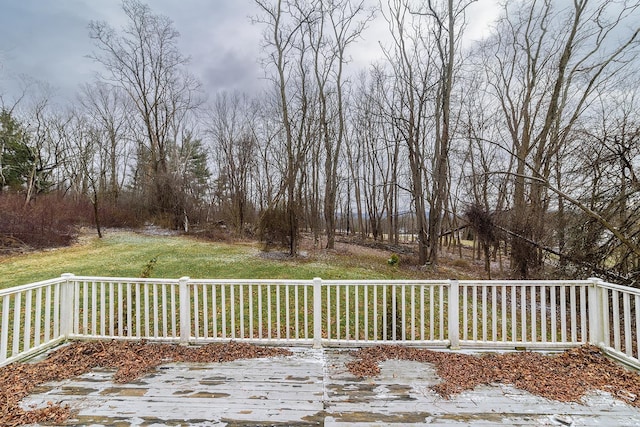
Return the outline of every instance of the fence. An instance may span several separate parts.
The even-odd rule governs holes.
[[[187,344],[234,340],[277,345],[352,346],[386,343],[457,349],[562,349],[591,342],[623,361],[640,367],[640,290],[607,283],[595,278],[581,281],[391,281],[283,280],[216,280],[85,277],[66,274],[59,278],[0,291],[0,366],[72,339],[146,339]]]

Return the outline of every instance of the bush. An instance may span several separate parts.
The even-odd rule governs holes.
[[[283,207],[276,206],[263,212],[258,227],[258,238],[265,243],[265,251],[272,247],[275,246],[287,247],[290,243],[290,229],[287,218],[287,213]]]
[[[216,222],[216,223],[200,225],[200,226],[191,228],[188,234],[204,240],[220,242],[230,242],[233,240],[231,235],[226,226],[223,222]]]
[[[458,258],[453,261],[452,264],[454,267],[463,268],[469,268],[469,261],[465,259],[462,259]]]
[[[150,278],[152,275],[152,273],[157,262],[158,257],[156,254],[156,256],[149,260],[142,270],[140,274],[141,279],[142,278]]]
[[[100,222],[102,227],[123,228],[137,228],[143,225],[147,216],[145,211],[139,204],[129,197],[121,197],[117,203],[110,203],[102,200],[99,209]]]
[[[5,245],[9,242],[14,246],[18,244],[36,249],[69,245],[76,238],[77,226],[92,224],[92,207],[88,201],[83,202],[74,201],[57,193],[39,195],[26,205],[24,196],[14,193],[2,193],[0,197],[0,235]],[[6,247],[0,247],[5,250],[10,249]]]
[[[388,265],[393,266],[394,266],[398,265],[399,261],[399,256],[395,253],[390,256],[390,257],[387,261]]]

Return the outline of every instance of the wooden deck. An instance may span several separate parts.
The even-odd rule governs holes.
[[[64,402],[78,412],[66,425],[117,426],[242,426],[315,425],[335,426],[430,425],[478,425],[635,426],[640,425],[640,410],[624,404],[605,393],[597,393],[586,398],[583,404],[569,404],[550,401],[504,385],[486,386],[459,395],[450,400],[442,399],[429,388],[440,380],[429,365],[404,361],[383,362],[380,376],[370,379],[356,379],[344,367],[350,358],[346,350],[318,349],[293,349],[294,356],[269,359],[242,360],[217,364],[169,364],[135,382],[122,385],[111,382],[113,371],[97,370],[73,379],[44,385],[22,403],[26,407],[38,407],[50,402]]]

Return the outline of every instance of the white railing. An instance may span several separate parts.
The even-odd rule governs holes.
[[[185,343],[199,343],[234,340],[259,343],[320,346],[363,345],[389,342],[433,347],[497,349],[501,348],[560,349],[592,342],[628,363],[640,365],[640,290],[607,283],[597,279],[578,281],[406,281],[268,280],[230,280],[154,279],[87,277],[65,274],[60,278],[0,291],[0,366],[69,339],[145,339]]]
[[[640,369],[640,289],[626,287],[602,281],[598,279],[592,279],[595,284],[591,289],[591,295],[590,299],[594,301],[593,305],[596,309],[589,312],[589,324],[592,325],[590,337],[590,342],[608,350],[611,355]]]
[[[180,280],[167,279],[144,279],[93,277],[74,277],[70,280],[74,296],[73,304],[68,313],[72,318],[72,328],[68,334],[68,338],[147,339],[175,341],[180,339],[180,327],[185,318],[181,312]]]
[[[460,281],[459,288],[461,345],[465,347],[475,346],[488,347],[564,348],[589,342],[587,313],[589,308],[588,290],[593,284],[592,280],[579,281]]]
[[[0,366],[4,365],[51,347],[64,339],[62,331],[69,327],[69,323],[62,324],[61,308],[71,302],[70,298],[69,289],[63,287],[68,282],[66,276],[55,279],[49,280],[3,290],[0,290]]]
[[[446,308],[449,301],[450,281],[385,281],[381,280],[359,281],[344,281],[330,280],[321,282],[321,308],[322,344],[333,345],[356,343],[380,343],[389,341],[436,346],[447,346],[449,342],[448,320]]]

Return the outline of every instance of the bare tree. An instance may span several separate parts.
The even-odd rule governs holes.
[[[354,1],[318,0],[315,4],[313,18],[307,21],[310,28],[307,33],[313,55],[314,71],[319,101],[319,116],[321,140],[324,146],[324,176],[325,180],[324,203],[324,215],[328,249],[333,249],[335,245],[336,211],[336,200],[338,188],[338,164],[346,132],[346,118],[344,96],[344,68],[348,60],[347,49],[359,38],[373,14],[365,8],[363,0]]]
[[[554,2],[547,0],[505,5],[504,15],[493,38],[489,41],[486,52],[491,61],[487,69],[489,82],[499,103],[511,145],[505,148],[515,157],[515,170],[513,186],[513,205],[511,230],[514,236],[512,246],[513,269],[520,277],[526,277],[531,266],[541,266],[541,253],[529,241],[544,243],[545,219],[550,200],[548,193],[553,164],[557,154],[571,136],[571,132],[583,112],[592,101],[596,89],[606,84],[625,67],[637,52],[639,27],[633,21],[639,7],[636,2],[602,2],[592,5],[587,0],[578,0],[560,10]],[[627,24],[632,26],[630,30],[622,30]]]
[[[433,99],[432,82],[434,75],[432,60],[428,56],[429,49],[424,45],[430,41],[422,38],[423,32],[419,17],[411,13],[411,4],[406,0],[393,0],[388,2],[388,9],[383,11],[393,37],[393,44],[387,55],[392,71],[395,84],[390,93],[391,99],[387,101],[389,119],[396,129],[399,137],[407,146],[410,172],[410,192],[415,214],[419,261],[423,265],[428,261],[428,238],[427,205],[428,194],[425,182],[429,182],[428,178],[427,159],[430,153],[426,143],[429,126],[433,127],[433,121],[427,122],[432,116],[428,99]]]
[[[145,181],[157,213],[173,215],[183,210],[174,205],[178,198],[168,163],[172,141],[172,133],[186,113],[198,106],[197,92],[200,85],[184,70],[188,60],[178,50],[178,33],[170,19],[164,16],[154,14],[148,6],[136,0],[123,0],[123,10],[128,20],[127,25],[118,32],[105,22],[92,21],[89,26],[91,37],[97,49],[90,57],[103,66],[106,71],[99,77],[107,83],[124,89],[132,101],[145,134],[145,143],[148,154]]]
[[[51,99],[53,91],[46,83],[38,83],[36,95],[29,101],[27,108],[28,131],[30,132],[30,148],[34,159],[27,183],[25,203],[29,202],[35,195],[50,190],[54,184],[52,178],[66,157],[65,148],[55,130],[56,125],[60,120],[59,114],[54,113]]]
[[[435,142],[432,185],[432,201],[429,214],[429,261],[433,266],[437,266],[440,235],[442,228],[443,217],[447,211],[446,206],[449,195],[450,184],[449,161],[451,142],[453,138],[452,97],[455,73],[458,63],[461,38],[463,33],[465,14],[467,7],[476,0],[461,1],[445,0],[441,1],[429,0],[424,15],[428,17],[432,23],[431,30],[437,53],[434,63],[438,71],[437,92],[435,111]]]
[[[294,256],[298,254],[301,210],[301,191],[303,187],[302,174],[305,166],[304,162],[309,145],[309,126],[308,115],[310,111],[308,107],[310,97],[308,85],[308,65],[305,60],[309,50],[304,33],[306,27],[305,23],[310,19],[310,12],[303,2],[278,0],[271,4],[265,0],[255,0],[264,15],[255,20],[265,26],[264,41],[268,51],[267,63],[275,70],[272,79],[275,85],[277,100],[277,108],[280,114],[280,125],[282,126],[284,167],[283,179],[281,190],[270,205],[269,209],[277,208],[283,199],[288,231],[289,255]],[[297,101],[298,109],[292,110],[292,104]]]
[[[257,164],[257,156],[258,148],[255,133],[255,124],[257,113],[257,106],[245,95],[241,95],[237,93],[229,94],[225,92],[217,96],[212,107],[210,122],[208,131],[212,139],[214,158],[218,167],[218,180],[224,181],[225,198],[229,199],[230,218],[237,234],[242,236],[245,223],[249,213],[249,201],[250,179]]]
[[[453,130],[451,111],[452,92],[464,19],[465,10],[471,2],[442,2],[430,1],[418,6],[407,0],[389,0],[385,14],[393,39],[393,45],[386,55],[393,69],[396,85],[394,92],[395,99],[391,115],[393,122],[407,146],[411,173],[411,196],[415,211],[418,244],[419,262],[423,264],[430,262],[435,269],[437,265],[440,235],[442,222],[449,196],[449,153]]]
[[[94,224],[99,238],[103,237],[102,229],[99,212],[106,193],[100,184],[106,170],[105,164],[101,160],[101,147],[106,144],[108,133],[97,127],[93,126],[89,121],[90,116],[83,115],[81,111],[67,111],[59,123],[56,131],[64,146],[68,155],[64,162],[65,176],[68,177],[69,189],[76,198],[88,198],[92,205],[94,217]]]
[[[358,225],[362,238],[371,236],[376,240],[383,240],[386,232],[390,241],[398,244],[398,217],[400,185],[399,176],[404,169],[400,162],[401,154],[407,154],[401,148],[401,140],[398,129],[390,123],[390,111],[393,107],[393,79],[388,76],[382,66],[374,66],[367,75],[362,73],[352,95],[350,144],[346,147],[347,157],[355,192]],[[365,211],[367,219],[366,224],[362,217]]]
[[[129,116],[132,106],[126,94],[121,88],[111,86],[101,82],[95,82],[94,84],[82,86],[79,97],[80,103],[84,109],[84,113],[93,121],[93,126],[103,131],[105,136],[105,143],[100,146],[101,156],[101,161],[106,166],[102,167],[104,176],[100,180],[101,191],[106,193],[107,199],[116,204],[126,179],[126,169],[130,166],[128,162],[131,150],[129,146],[131,126]]]
[[[640,207],[637,202],[640,195],[638,163],[640,159],[640,115],[638,111],[640,104],[640,95],[636,78],[622,81],[617,90],[608,90],[598,94],[598,100],[585,112],[586,118],[577,124],[575,139],[566,144],[571,148],[562,157],[572,159],[565,163],[563,170],[564,180],[572,182],[572,186],[564,185],[564,191],[570,192],[580,204],[567,204],[562,220],[565,232],[562,236],[563,269],[570,263],[582,269],[591,265],[591,272],[607,272],[619,282],[637,283],[640,273],[640,248],[636,242],[639,233]]]

